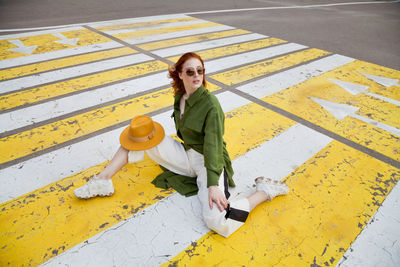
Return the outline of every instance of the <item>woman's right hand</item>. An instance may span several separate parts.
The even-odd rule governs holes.
[[[223,193],[218,186],[210,186],[208,187],[209,195],[209,205],[211,210],[213,207],[213,202],[216,203],[216,204],[221,212],[227,208],[228,206],[228,201]]]

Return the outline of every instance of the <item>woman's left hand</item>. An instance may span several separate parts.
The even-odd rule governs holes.
[[[223,193],[218,186],[210,186],[208,187],[209,193],[209,205],[211,210],[213,207],[213,202],[215,202],[221,212],[225,209],[226,209],[228,205],[228,201]]]

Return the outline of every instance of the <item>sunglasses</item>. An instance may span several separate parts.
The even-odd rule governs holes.
[[[196,71],[196,70],[192,68],[188,68],[185,73],[187,74],[185,75],[191,76],[195,75]],[[205,69],[203,68],[198,68],[197,70],[197,74],[199,75],[203,75],[205,73]]]

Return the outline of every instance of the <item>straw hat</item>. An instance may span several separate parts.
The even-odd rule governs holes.
[[[137,151],[146,150],[151,148],[159,144],[163,139],[165,135],[164,129],[159,123],[155,122],[148,116],[144,115],[140,115],[133,118],[129,126],[121,133],[120,138],[120,143],[122,147],[128,150]]]

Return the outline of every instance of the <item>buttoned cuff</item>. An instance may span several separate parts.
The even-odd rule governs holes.
[[[218,185],[220,175],[217,173],[211,170],[207,169],[207,187],[211,186]]]

